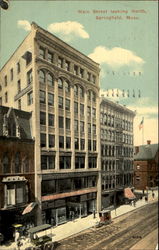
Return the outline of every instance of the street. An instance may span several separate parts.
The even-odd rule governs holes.
[[[79,234],[73,237],[70,237],[60,242],[56,249],[59,250],[70,250],[79,249],[90,250],[107,249],[112,250],[118,249],[127,250],[134,246],[138,242],[145,237],[151,232],[155,230],[158,226],[157,221],[158,223],[157,212],[157,202],[149,204],[134,211],[125,215],[121,216],[113,221],[110,225],[103,226],[100,228],[94,228],[86,230]]]

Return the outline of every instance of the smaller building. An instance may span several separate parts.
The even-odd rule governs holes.
[[[0,232],[4,235],[4,239],[10,239],[13,235],[13,225],[18,223],[22,223],[24,225],[28,225],[33,222],[34,224],[34,215],[30,213],[27,213],[26,209],[29,204],[35,201],[35,197],[34,166],[34,141],[31,134],[31,113],[2,106],[0,106],[0,195]],[[30,208],[27,210],[31,212]]]
[[[135,189],[144,190],[147,188],[159,186],[158,185],[159,180],[158,175],[158,163],[159,149],[158,144],[151,144],[151,141],[147,141],[147,145],[136,146],[135,148],[134,161],[134,185]]]

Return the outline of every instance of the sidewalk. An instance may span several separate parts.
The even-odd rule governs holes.
[[[92,227],[99,221],[99,217],[96,213],[96,217],[94,220],[93,215],[94,214],[92,214],[88,216],[83,218],[79,218],[73,221],[71,221],[53,228],[46,231],[51,233],[53,233],[53,241],[59,241],[71,236],[79,233],[82,232],[82,231]],[[138,200],[135,207],[128,204],[129,205],[122,205],[115,210],[113,210],[111,211],[111,215],[112,219],[114,219],[122,215],[134,210],[138,208],[146,205],[150,203],[158,200],[158,190],[154,190],[155,196],[154,200],[153,201],[152,195],[152,191],[148,191],[148,196],[149,198],[147,203],[144,198],[144,196],[142,200]],[[13,245],[7,246],[0,246],[0,250],[6,250],[4,249],[12,250],[16,249],[15,247],[15,243],[11,244]],[[25,244],[25,246],[22,246],[21,245],[20,250],[24,250],[29,244]]]

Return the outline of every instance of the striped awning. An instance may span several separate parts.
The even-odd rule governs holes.
[[[130,188],[125,188],[124,191],[124,197],[128,199],[135,199],[136,197],[133,192],[132,192]]]
[[[36,202],[33,202],[31,203],[23,210],[22,215],[29,213],[34,209],[37,204]]]

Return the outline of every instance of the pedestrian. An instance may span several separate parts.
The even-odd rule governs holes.
[[[93,218],[95,219],[96,218],[95,213],[96,215],[95,208],[93,211]]]
[[[153,191],[152,193],[152,197],[154,201],[154,199],[155,195]]]

